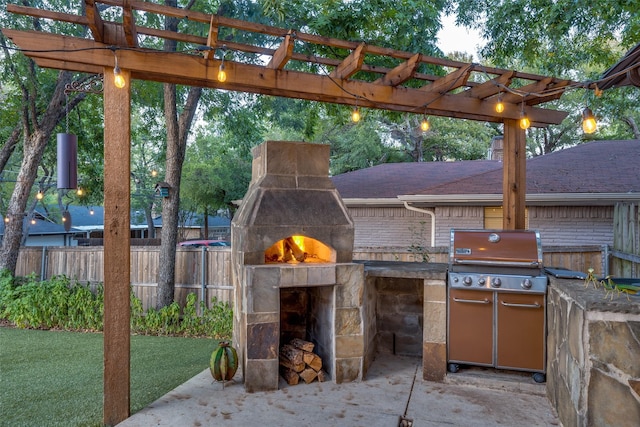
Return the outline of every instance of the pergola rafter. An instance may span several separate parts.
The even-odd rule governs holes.
[[[7,12],[86,26],[92,37],[82,38],[44,32],[7,29],[1,31],[41,67],[104,75],[105,157],[105,208],[104,411],[104,424],[115,425],[129,416],[129,390],[130,332],[129,318],[130,130],[130,84],[122,90],[114,86],[115,53],[124,78],[238,91],[419,114],[504,123],[503,224],[504,229],[523,229],[525,225],[525,132],[517,126],[521,111],[528,115],[533,126],[559,124],[568,113],[538,106],[561,96],[565,89],[576,87],[576,83],[561,79],[467,63],[290,30],[136,0],[84,0],[84,16],[9,4]],[[136,16],[141,13],[200,22],[206,30],[206,36],[137,25]],[[142,47],[147,37],[180,42],[193,47],[188,51],[170,52]],[[255,45],[221,36],[229,29],[238,33],[252,33],[274,39],[271,46]],[[121,8],[122,23],[105,21],[100,14],[99,4]],[[228,80],[219,83],[217,73],[223,57],[214,56],[218,50],[232,53],[224,61]],[[505,105],[504,113],[497,113],[494,108],[499,98]],[[322,56],[315,54],[316,50],[335,54]],[[383,64],[396,64],[384,67],[376,63],[381,56]]]
[[[535,107],[540,104],[560,97],[564,91],[546,91],[571,86],[572,81],[467,63],[305,33],[140,1],[86,0],[86,16],[67,14],[8,4],[8,12],[89,26],[93,39],[75,39],[43,32],[41,37],[32,32],[5,30],[6,34],[40,65],[83,72],[101,72],[99,68],[113,65],[113,58],[106,54],[100,62],[88,50],[109,47],[117,49],[121,67],[129,69],[133,78],[281,96],[420,114],[426,114],[502,123],[506,119],[518,119],[523,108],[534,126],[558,124],[567,116],[565,112]],[[135,24],[135,11],[200,22],[208,26],[208,37],[151,28]],[[194,53],[170,53],[138,47],[140,35],[173,40],[193,45]],[[262,65],[240,61],[241,55],[226,59],[227,81],[220,84],[210,69],[219,67],[220,58],[214,58],[217,49],[271,58]],[[278,44],[275,48],[260,46],[218,38],[222,28],[273,37]],[[103,21],[98,11],[97,3],[122,7],[122,23]],[[328,50],[348,52],[343,58],[322,57],[304,51],[304,44],[313,44]],[[152,53],[166,61],[166,55],[174,55],[170,62],[175,66],[157,73],[152,64]],[[88,52],[69,52],[61,59],[46,50],[71,49],[71,44]],[[394,68],[380,67],[367,59],[381,57],[398,64]],[[422,64],[448,72],[444,75],[432,75],[418,72]],[[505,92],[502,100],[506,107],[504,113],[495,113],[494,108],[499,92]],[[321,65],[327,69],[325,73],[304,71],[300,64]],[[192,72],[185,74],[179,63],[188,64]],[[332,85],[339,90],[329,91],[325,90]],[[515,80],[522,86],[511,87]],[[199,47],[206,49],[203,53],[196,52]]]

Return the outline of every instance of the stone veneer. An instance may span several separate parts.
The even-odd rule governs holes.
[[[551,277],[548,296],[548,333],[547,394],[564,426],[599,426],[634,427],[639,425],[640,415],[640,296],[631,296],[628,301],[624,294],[607,300],[603,289],[586,288],[582,280],[564,280]]]
[[[364,271],[362,264],[350,264],[280,265],[266,265],[244,266],[244,286],[236,288],[236,310],[234,314],[234,342],[241,361],[245,387],[248,392],[277,390],[279,381],[280,288],[297,287],[332,287],[334,316],[329,320],[331,347],[323,359],[325,369],[331,379],[338,383],[362,380],[375,352],[370,335],[371,328],[365,324],[364,319],[371,319],[370,304],[365,304]]]
[[[446,314],[446,294],[447,264],[439,263],[430,263],[375,261],[365,261],[366,289],[369,293],[370,304],[374,309],[366,313],[373,318],[369,324],[376,325],[376,316],[397,316],[392,324],[380,325],[380,330],[372,331],[373,336],[381,334],[377,342],[379,350],[383,351],[391,345],[382,341],[389,340],[389,335],[394,333],[403,340],[405,345],[414,347],[415,334],[407,334],[404,325],[409,325],[414,332],[420,323],[422,331],[421,350],[416,350],[422,355],[423,375],[424,380],[440,382],[445,380],[447,363],[446,340],[447,319]],[[403,305],[410,297],[410,307],[416,307],[416,300],[422,300],[422,307],[406,310]],[[407,294],[410,288],[415,290],[418,294],[411,297]],[[383,300],[384,304],[379,304],[377,300]]]

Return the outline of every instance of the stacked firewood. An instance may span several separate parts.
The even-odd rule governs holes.
[[[289,385],[297,385],[301,379],[307,384],[312,382],[316,379],[320,382],[326,381],[326,374],[322,367],[322,359],[317,354],[313,352],[315,345],[311,342],[296,338],[294,338],[289,343],[282,346],[280,350],[279,360],[281,375]]]

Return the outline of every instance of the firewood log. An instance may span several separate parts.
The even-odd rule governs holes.
[[[325,382],[327,379],[327,375],[325,371],[321,369],[317,374],[318,374],[317,376],[318,382]]]
[[[315,344],[309,341],[307,341],[297,338],[295,338],[290,341],[290,345],[291,345],[295,347],[308,352],[312,352],[314,350]]]
[[[318,373],[314,370],[311,368],[307,368],[300,372],[299,376],[304,380],[306,384],[308,384],[314,380],[317,377]]]
[[[303,363],[304,353],[303,351],[288,344],[286,344],[280,348],[280,357],[284,358],[288,360],[294,364],[298,364]]]
[[[296,372],[302,372],[306,367],[306,363],[302,362],[298,364],[293,363],[287,359],[285,358],[280,357],[279,359],[279,363],[280,365],[293,370]]]
[[[303,359],[305,364],[313,369],[317,372],[318,371],[322,368],[322,360],[319,356],[314,353],[310,352],[304,352]]]
[[[298,385],[300,376],[297,372],[293,370],[288,368],[284,368],[283,370],[282,368],[282,376],[289,385]]]

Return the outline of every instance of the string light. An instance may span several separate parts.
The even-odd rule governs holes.
[[[586,107],[582,113],[583,122],[582,120],[582,126],[584,133],[590,134],[595,132],[597,128],[596,120],[590,108]]]
[[[4,221],[5,223],[9,223],[10,219],[9,220],[9,216],[5,216]]]
[[[531,123],[529,119],[524,111],[524,101],[522,104],[522,108],[519,123],[520,128],[524,130],[528,129],[530,127]]]
[[[429,130],[430,126],[430,124],[426,117],[427,116],[423,116],[423,119],[420,124],[420,128],[422,132],[426,132]]]
[[[84,194],[84,190],[83,192],[82,188],[78,187],[78,188],[76,192],[76,194],[79,196],[83,196]]]
[[[355,106],[352,112],[351,117],[352,122],[356,123],[360,121],[361,117],[359,110],[357,106]]]
[[[352,109],[351,117],[351,121],[355,123],[357,123],[360,121],[361,117],[361,115],[358,106],[358,96],[356,96],[355,105],[353,111]]]
[[[36,224],[36,222],[35,218],[32,217],[30,221],[31,224],[34,225]]]
[[[505,107],[503,102],[502,101],[502,93],[501,91],[498,95],[498,100],[495,106],[495,110],[497,113],[501,113],[504,112]]]
[[[157,177],[158,173],[158,171],[154,169],[154,170],[151,171],[151,176],[153,177]]]
[[[44,198],[44,194],[43,194],[42,190],[39,190],[37,194],[36,195],[36,199],[39,201],[43,199]]]
[[[118,58],[117,56],[115,47],[110,48],[113,50],[115,61],[115,66],[113,71],[114,75],[114,84],[117,88],[121,89],[125,87],[126,85],[126,81],[124,77],[118,64]]]
[[[223,45],[222,50],[222,57],[217,76],[218,81],[222,83],[226,82],[227,78],[227,74],[225,68],[225,63],[224,65],[226,50],[226,45]]]

